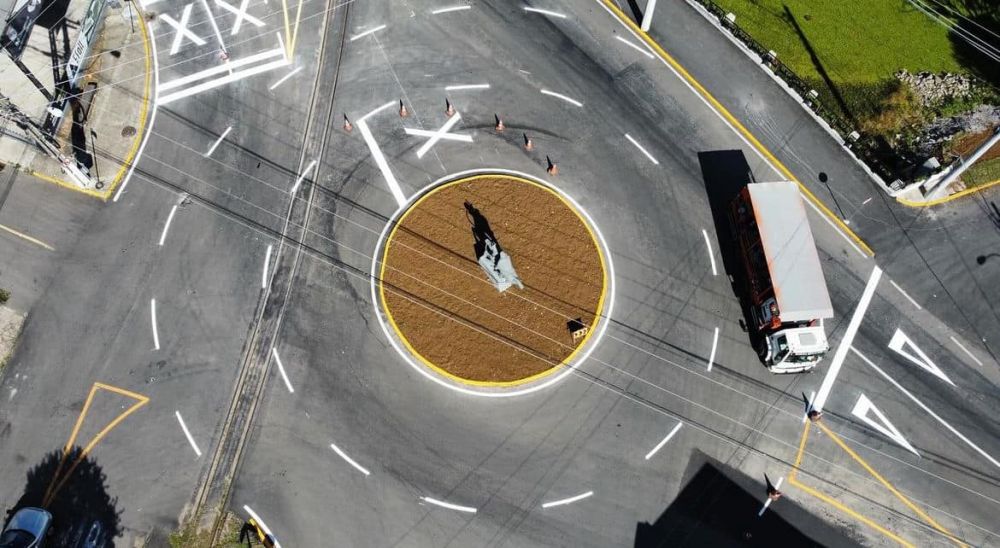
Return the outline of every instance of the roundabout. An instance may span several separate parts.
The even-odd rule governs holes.
[[[452,388],[479,395],[506,396],[526,393],[552,384],[577,367],[595,347],[603,333],[610,310],[611,268],[607,249],[589,217],[572,199],[551,185],[528,175],[501,170],[485,170],[451,175],[424,188],[397,212],[384,229],[373,259],[372,293],[384,332],[401,356],[423,375]]]

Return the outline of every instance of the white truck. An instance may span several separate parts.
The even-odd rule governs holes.
[[[802,199],[797,184],[793,182],[749,183],[730,204],[730,219],[740,252],[746,275],[753,330],[759,339],[756,349],[765,365],[774,373],[794,373],[807,371],[815,367],[829,349],[823,321],[833,317],[833,309]]]

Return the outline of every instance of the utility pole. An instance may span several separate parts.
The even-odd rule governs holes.
[[[44,132],[30,117],[26,115],[6,96],[0,93],[0,117],[10,119],[30,137],[42,151],[59,162],[64,172],[77,184],[83,188],[88,189],[94,186],[93,180],[79,169],[74,160],[65,156],[61,151],[51,136]]]

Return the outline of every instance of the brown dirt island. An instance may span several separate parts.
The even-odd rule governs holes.
[[[562,367],[588,339],[573,340],[566,323],[579,317],[592,333],[602,311],[607,283],[603,257],[592,232],[574,208],[551,189],[532,181],[507,175],[488,174],[456,180],[431,189],[404,212],[386,240],[380,278],[381,302],[393,327],[413,354],[435,371],[468,384],[491,386],[511,386],[538,379]],[[502,249],[509,255],[525,289],[512,287],[500,293],[477,262],[472,218],[464,205],[468,201],[484,216]]]

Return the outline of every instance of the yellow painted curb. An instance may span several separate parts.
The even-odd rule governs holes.
[[[924,207],[942,204],[972,194],[974,194],[989,188],[1000,184],[1000,178],[998,180],[983,184],[970,189],[967,189],[942,198],[923,202],[913,201],[902,198],[897,198],[898,203],[911,207]]]
[[[453,180],[436,186],[425,193],[402,213],[385,240],[379,276],[380,305],[397,337],[412,355],[434,372],[459,384],[481,388],[511,388],[542,379],[559,370],[571,361],[588,343],[602,317],[608,286],[608,276],[606,263],[602,247],[589,224],[575,207],[559,193],[546,185],[521,177],[504,173],[482,173]],[[506,178],[535,186],[553,194],[571,211],[575,214],[587,231],[597,250],[602,272],[602,286],[595,315],[595,320],[582,341],[562,362],[546,370],[524,378],[512,381],[481,381],[465,379],[447,371],[421,355],[409,342],[396,323],[389,308],[385,304],[385,288],[383,283],[387,261],[389,247],[396,232],[408,214],[415,209],[425,199],[439,190],[458,184],[484,178],[499,178]]]
[[[794,181],[810,201],[826,215],[870,256],[874,256],[874,251],[837,216],[806,187],[767,149],[712,95],[651,37],[636,24],[610,0],[599,0],[635,33],[643,39],[661,58],[673,68],[720,114],[734,127],[789,180]]]

